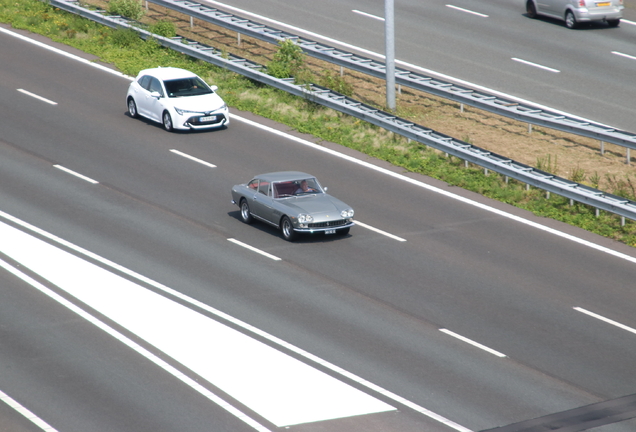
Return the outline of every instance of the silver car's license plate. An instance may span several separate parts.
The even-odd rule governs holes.
[[[202,116],[204,117],[200,117],[199,120],[201,122],[207,122],[214,121],[218,118],[215,116]]]
[[[332,230],[334,229],[330,230],[326,230],[325,233],[326,234],[335,234],[336,232],[336,230]]]

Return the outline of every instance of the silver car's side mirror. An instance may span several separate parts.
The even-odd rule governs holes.
[[[328,187],[323,187],[323,189],[326,193],[328,189]]]

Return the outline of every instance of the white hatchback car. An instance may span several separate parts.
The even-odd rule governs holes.
[[[183,69],[171,67],[160,67],[141,71],[129,87],[126,98],[129,115],[134,118],[142,116],[162,124],[167,131],[177,130],[192,130],[214,128],[218,128],[229,125],[230,120],[228,107],[219,95],[215,93],[217,86],[210,86],[194,73]]]
[[[575,28],[580,23],[584,23],[606,21],[610,27],[615,27],[619,25],[624,7],[623,0],[526,0],[526,10],[529,17],[534,18],[540,15],[551,17],[564,21],[567,27],[571,29]]]

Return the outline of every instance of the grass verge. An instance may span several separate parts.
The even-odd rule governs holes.
[[[636,247],[636,224],[630,220],[622,227],[620,217],[602,212],[597,216],[594,208],[578,203],[571,205],[567,199],[552,194],[548,199],[544,191],[534,189],[526,190],[526,185],[515,181],[505,182],[502,177],[493,173],[485,175],[482,168],[470,166],[465,168],[463,162],[362,121],[322,107],[311,102],[265,86],[223,69],[164,48],[153,40],[143,41],[134,32],[122,29],[114,30],[57,9],[39,0],[0,0],[0,22],[10,23],[14,28],[31,31],[97,56],[101,61],[112,64],[124,73],[134,76],[139,70],[160,65],[180,67],[191,70],[220,88],[219,93],[230,106],[266,117],[308,134],[355,149],[413,172],[420,173],[530,211],[537,215],[555,219],[622,242]],[[512,121],[497,119],[479,112],[459,113],[456,104],[424,95],[414,95],[404,92],[408,97],[401,95],[398,101],[398,114],[439,131],[471,142],[485,129],[491,137],[509,134],[518,145],[524,137],[517,129],[525,126]],[[629,175],[606,173],[604,177],[595,172],[588,179],[596,188],[603,179],[606,190],[633,200],[635,192]],[[357,78],[369,83],[370,92],[365,93],[357,86],[359,93],[352,96],[381,108],[381,102],[377,102],[377,83],[365,77]],[[578,165],[566,171],[575,181],[584,181],[588,176]],[[548,131],[538,133],[539,139],[570,139]],[[319,64],[319,73],[333,79],[334,73]],[[545,164],[545,155],[536,156],[536,165]],[[556,155],[553,164],[548,153],[552,172],[556,175]],[[446,129],[435,127],[437,123],[446,125]],[[155,23],[163,21],[164,17],[154,19]]]

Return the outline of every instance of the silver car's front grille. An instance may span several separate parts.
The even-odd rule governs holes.
[[[342,219],[340,220],[336,220],[323,222],[313,223],[308,224],[309,229],[310,228],[319,228],[334,227],[343,226],[348,224],[347,220]]]

